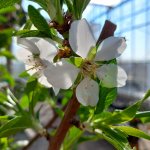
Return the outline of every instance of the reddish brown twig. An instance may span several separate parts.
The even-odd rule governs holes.
[[[70,127],[72,126],[71,121],[74,117],[80,105],[76,98],[75,94],[74,94],[71,100],[70,100],[65,112],[65,114],[57,130],[55,135],[51,141],[49,146],[49,150],[59,150],[62,143]]]

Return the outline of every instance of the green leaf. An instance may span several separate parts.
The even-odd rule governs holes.
[[[82,15],[83,12],[90,1],[91,0],[81,0],[83,1],[79,0],[73,0],[73,5],[75,18],[77,19],[81,19]]]
[[[146,123],[150,122],[150,111],[145,111],[141,112],[137,112],[135,116],[135,118],[139,118],[142,122],[142,123]]]
[[[32,22],[29,18],[26,22],[24,28],[23,26],[23,30],[27,29],[25,30],[30,30],[32,26]]]
[[[112,113],[107,111],[105,112],[103,112],[99,114],[95,114],[93,117],[92,122],[97,123],[103,121],[103,120],[112,116]]]
[[[149,98],[150,96],[150,90],[148,90],[145,95],[141,101],[143,102]]]
[[[128,142],[126,134],[119,134],[121,133],[117,131],[119,130],[116,130],[106,125],[100,125],[99,127],[104,133],[112,138],[117,140],[118,141],[125,143],[129,143]]]
[[[65,60],[69,60],[67,61],[69,62],[76,66],[76,67],[80,67],[83,61],[84,60],[80,57],[71,57]]]
[[[41,31],[37,30],[33,30],[23,29],[25,30],[20,30],[16,32],[13,33],[14,36],[20,36],[21,38],[30,37],[49,37],[49,36]]]
[[[10,59],[14,59],[15,58],[11,52],[7,50],[2,50],[4,51],[0,51],[0,56],[3,56]]]
[[[0,102],[2,102],[7,101],[7,95],[0,91]]]
[[[143,111],[141,112],[137,112],[135,116],[135,118],[141,118],[150,117],[150,111]]]
[[[112,105],[112,102],[116,99],[117,93],[117,88],[108,88],[100,86],[99,98],[98,105],[97,103],[95,114],[97,114],[101,113],[106,109],[108,108],[111,103]]]
[[[8,6],[8,7],[0,9],[0,14],[3,14],[12,12],[16,10],[17,9],[13,6]]]
[[[37,79],[36,79],[32,77],[30,78],[29,79],[29,80],[26,85],[25,89],[25,93],[28,97],[29,101],[29,109],[31,114],[35,113],[34,112],[34,111],[35,101],[34,103],[35,98],[34,97],[35,95],[34,91],[36,90],[37,84],[38,83]]]
[[[101,136],[102,137],[113,145],[116,149],[121,150],[131,150],[131,148],[128,142],[127,138],[127,134],[123,133],[123,132],[112,128],[106,125],[101,125],[97,128],[100,128],[95,130],[95,132],[96,132],[100,134]],[[99,130],[100,131],[99,132],[96,131]],[[100,130],[99,129],[102,129]]]
[[[0,128],[0,138],[5,137],[7,137],[18,132],[27,128],[28,128],[32,127],[32,123],[26,115],[24,116],[18,116],[12,119],[2,126]]]
[[[123,131],[124,132],[129,135],[132,136],[140,138],[144,138],[145,139],[150,140],[150,135],[138,129],[132,127],[126,126],[116,126],[112,127],[115,128],[116,130],[116,128]]]
[[[19,76],[19,77],[24,78],[29,77],[29,73],[28,75],[27,71],[22,72]]]
[[[0,24],[4,24],[4,23],[8,22],[8,19],[5,17],[1,15],[0,16]]]
[[[69,132],[68,132],[66,137],[63,143],[63,150],[70,150],[74,147],[73,146],[77,141],[83,133],[84,132],[79,129],[75,127],[73,127],[69,129]]]
[[[139,101],[129,107],[122,111],[118,111],[113,113],[111,117],[110,117],[105,120],[106,119],[102,120],[107,124],[115,124],[124,123],[129,121],[133,119],[137,111],[140,107],[141,105],[141,101]]]
[[[54,110],[58,115],[58,116],[63,117],[64,116],[64,112],[59,108],[55,107]]]
[[[92,47],[89,52],[87,57],[89,60],[93,60],[95,58],[97,50],[96,47]]]
[[[52,0],[46,0],[47,7],[49,16],[50,16],[51,20],[55,20],[54,19],[56,16],[56,9],[54,5],[54,1]]]
[[[29,16],[32,22],[37,29],[45,33],[46,35],[47,33],[50,37],[50,30],[48,25],[46,21],[42,15],[40,14],[38,10],[33,7],[34,6],[29,5],[28,10]]]
[[[74,10],[73,9],[73,5],[72,0],[65,0],[67,6],[70,13],[71,11],[72,15]]]
[[[20,0],[0,0],[0,9],[3,8],[14,5],[16,3],[20,3],[22,1]]]
[[[60,24],[64,23],[63,22],[63,18],[62,9],[61,5],[60,0],[55,0],[54,3],[56,11],[56,13],[55,20]]]
[[[103,133],[103,138],[111,144],[118,150],[132,150],[132,149],[128,143],[126,144],[127,143],[123,143],[112,138],[111,138],[108,136],[104,134]]]
[[[10,86],[14,86],[15,82],[14,79],[7,70],[5,66],[1,65],[0,66],[0,71],[1,69],[0,74],[0,80],[3,81],[7,82]]]
[[[84,135],[86,136],[81,136],[78,141],[78,143],[81,143],[89,141],[96,141],[100,138],[96,135],[87,135],[89,136]]]
[[[132,105],[128,107],[122,111],[117,111],[113,113],[110,117],[105,118],[102,120],[101,121],[101,122],[105,122],[107,124],[118,124],[127,122],[131,120],[135,117],[136,113],[139,109],[141,105],[150,95],[150,91],[149,91],[145,94],[144,98],[138,101]]]
[[[47,5],[45,1],[46,0],[28,0],[34,2],[38,4],[46,11],[47,11]]]
[[[0,32],[0,48],[3,47],[4,47],[10,44],[11,43],[11,39],[12,31],[11,29],[6,29]]]

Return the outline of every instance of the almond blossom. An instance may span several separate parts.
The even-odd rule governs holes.
[[[46,76],[45,78],[44,72],[48,65],[50,68],[52,65],[53,59],[57,53],[57,47],[56,47],[54,42],[50,39],[34,38],[18,38],[17,41],[18,45],[22,46],[24,48],[19,51],[18,50],[17,58],[25,63],[25,67],[27,71],[30,75],[36,75],[34,76],[38,77],[38,81],[43,85],[47,87],[52,87],[52,85],[48,82]],[[57,93],[58,91],[58,89],[53,87],[55,92]]]
[[[110,37],[102,41],[102,42],[98,48],[97,47],[97,51],[96,55],[93,59],[89,59],[88,56],[92,48],[96,47],[96,41],[86,20],[87,19],[81,19],[83,20],[78,20],[73,22],[69,31],[69,42],[72,49],[78,56],[82,57],[83,61],[80,67],[81,68],[76,67],[75,65],[71,64],[64,59],[62,59],[62,61],[55,64],[55,67],[49,67],[45,69],[44,74],[46,75],[48,82],[49,82],[53,85],[58,88],[67,89],[71,87],[74,83],[79,73],[81,73],[83,78],[76,88],[76,96],[78,100],[82,105],[86,106],[90,105],[91,106],[95,106],[97,103],[99,99],[99,84],[94,80],[98,77],[102,86],[110,88],[115,87],[121,87],[125,85],[127,78],[127,76],[124,70],[120,67],[115,64],[111,64],[97,63],[98,62],[102,62],[111,60],[120,56],[125,49],[126,47],[126,43],[124,38],[116,37]]]

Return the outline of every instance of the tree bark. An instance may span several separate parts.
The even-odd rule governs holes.
[[[63,141],[64,141],[64,139],[69,129],[72,125],[71,122],[74,118],[76,114],[76,113],[80,106],[79,102],[78,102],[76,97],[75,94],[74,94],[72,98],[69,102],[67,107],[63,118],[57,130],[55,135],[49,143],[50,143],[49,146],[48,150],[59,150]]]

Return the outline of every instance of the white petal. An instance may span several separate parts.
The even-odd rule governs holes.
[[[31,65],[25,65],[25,68],[28,74],[31,75],[31,76],[36,74],[37,73],[37,69],[35,69],[35,67]]]
[[[47,78],[47,79],[52,85],[53,86],[57,88],[67,89],[71,87],[73,84],[79,72],[79,69],[77,68],[73,65],[69,63],[64,60],[60,61],[62,62],[56,63],[57,64],[53,67],[45,69],[44,73]]]
[[[51,62],[53,62],[53,58],[56,56],[57,52],[57,47],[56,47],[54,42],[50,39],[40,39],[36,44],[38,47],[40,51],[40,58],[48,60]]]
[[[69,42],[74,52],[83,58],[86,58],[89,51],[91,47],[95,46],[96,44],[96,42],[89,26],[86,20],[87,19],[81,19],[83,20],[74,21],[71,25],[71,27],[69,31]]]
[[[118,57],[122,54],[126,47],[127,46],[124,38],[114,37],[110,37],[106,39],[100,44],[100,46],[98,48],[95,60],[98,61],[107,61]]]
[[[35,54],[39,54],[40,52],[38,48],[35,44],[34,41],[35,41],[39,40],[35,38],[17,38],[17,41],[18,45],[19,45],[28,50],[32,53]]]
[[[95,106],[97,103],[99,99],[99,87],[97,82],[89,78],[85,78],[85,80],[84,78],[78,86],[77,85],[76,92],[76,96],[78,100],[82,105],[86,106],[90,105],[91,106]]]
[[[55,96],[57,96],[60,90],[60,88],[57,88],[53,87],[53,90],[55,94]]]
[[[21,48],[23,49],[19,49],[16,54],[16,58],[21,61],[25,62],[23,63],[28,63],[29,58],[34,57],[32,56],[33,54],[29,51],[28,50]]]
[[[114,64],[107,64],[109,65],[104,65],[101,67],[97,69],[97,75],[101,81],[102,82],[102,86],[110,88],[115,87],[121,87],[125,85],[126,84],[127,76],[126,72],[120,67]]]
[[[40,83],[46,87],[50,88],[51,87],[53,86],[48,82],[46,77],[43,75],[37,80],[40,82]]]

